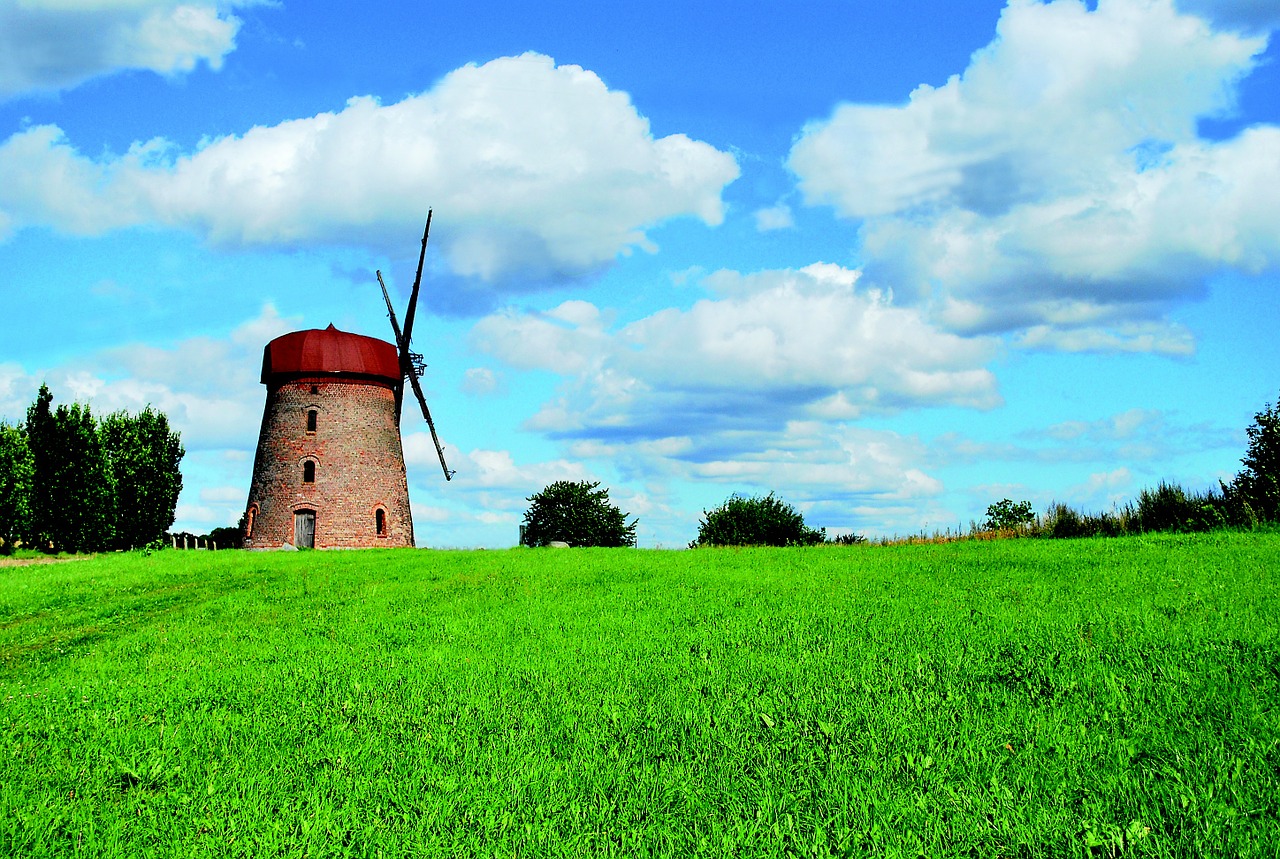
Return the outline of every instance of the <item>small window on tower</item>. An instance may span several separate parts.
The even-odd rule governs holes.
[[[316,432],[317,428],[318,412],[315,410],[309,410],[307,413],[307,419],[306,426],[308,434]]]
[[[310,393],[313,394],[317,394],[319,393],[318,386],[317,386],[312,385],[310,389]]]
[[[375,516],[376,532],[378,536],[386,536],[386,514],[384,510],[379,507],[376,511]]]
[[[303,463],[303,482],[309,484],[314,483],[315,479],[316,465],[314,461],[308,460]]]

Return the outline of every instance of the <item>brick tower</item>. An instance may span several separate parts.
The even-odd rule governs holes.
[[[261,379],[267,394],[242,534],[245,548],[279,548],[285,545],[320,548],[411,547],[415,545],[396,404],[397,386],[403,383],[397,346],[374,338],[340,331],[331,324],[327,329],[298,331],[276,338],[265,346]]]

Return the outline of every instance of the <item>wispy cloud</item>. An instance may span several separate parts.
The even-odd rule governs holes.
[[[218,70],[225,56],[235,48],[235,39],[242,22],[228,10],[253,2],[194,0],[56,0],[52,2],[11,1],[0,4],[0,99],[36,92],[51,92],[71,88],[89,79],[127,69],[141,69],[168,75],[191,72],[200,62]]]
[[[1178,8],[1187,12],[1202,16],[1220,26],[1227,28],[1242,28],[1247,32],[1264,32],[1280,27],[1280,10],[1272,0],[1177,0]]]
[[[0,365],[0,413],[20,419],[43,381],[48,383],[56,401],[88,403],[98,415],[117,410],[139,411],[149,405],[167,414],[171,425],[179,432],[188,451],[234,448],[252,451],[261,415],[263,393],[257,377],[264,343],[297,325],[297,318],[282,318],[273,306],[267,304],[256,317],[237,326],[227,338],[193,337],[167,347],[137,343],[77,356],[54,367],[26,368],[16,364]]]
[[[530,428],[565,437],[644,440],[780,427],[793,418],[841,421],[908,408],[944,404],[990,409],[1000,402],[994,376],[983,366],[993,356],[994,344],[981,338],[965,338],[936,329],[910,308],[897,307],[884,292],[859,288],[857,272],[832,265],[816,264],[800,270],[767,271],[748,275],[726,271],[709,276],[703,283],[715,295],[684,310],[669,309],[612,330],[606,313],[584,301],[567,302],[548,313],[503,312],[482,319],[473,330],[474,344],[513,367],[552,370],[567,379],[561,394],[529,421]]]
[[[964,463],[997,462],[1068,463],[1157,463],[1190,453],[1243,449],[1243,431],[1217,426],[1208,421],[1186,422],[1157,409],[1131,409],[1097,420],[1074,420],[1020,431],[1012,441],[995,442],[978,440],[957,432],[943,433],[930,442],[926,460],[932,468]]]

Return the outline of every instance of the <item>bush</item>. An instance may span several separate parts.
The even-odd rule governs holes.
[[[528,546],[544,546],[556,541],[561,541],[577,547],[613,547],[636,546],[636,520],[626,524],[626,514],[609,502],[607,489],[599,489],[599,482],[556,481],[527,499],[532,503],[526,512],[520,542]]]
[[[1222,493],[1220,505],[1222,515],[1228,526],[1238,527],[1250,530],[1256,528],[1260,523],[1257,514],[1236,483],[1228,484],[1220,482]]]
[[[1130,530],[1135,533],[1155,531],[1203,531],[1222,526],[1226,524],[1224,499],[1212,492],[1188,494],[1180,485],[1167,483],[1162,481],[1155,490],[1143,489],[1139,495]]]
[[[1092,514],[1081,513],[1062,503],[1054,503],[1047,510],[1037,529],[1039,536],[1051,538],[1069,538],[1107,536],[1119,536],[1126,533],[1128,517],[1124,512],[1113,514],[1106,513]]]
[[[1172,531],[1205,531],[1226,526],[1233,523],[1230,499],[1211,491],[1203,493],[1188,493],[1180,485],[1161,482],[1156,489],[1142,489],[1136,503],[1129,503],[1111,513],[1084,514],[1058,502],[1050,506],[1035,529],[1040,536],[1056,538],[1135,535],[1149,532]]]
[[[1055,503],[1050,505],[1043,518],[1040,529],[1043,536],[1060,539],[1086,536],[1087,532],[1084,517],[1072,508],[1062,503]]]
[[[735,494],[729,497],[720,507],[704,512],[704,520],[700,523],[698,538],[690,544],[690,548],[705,546],[732,546],[765,545],[772,546],[811,545],[826,542],[825,529],[813,530],[806,525],[802,515],[789,504],[771,494],[764,497],[745,498]]]
[[[1031,524],[1036,520],[1031,503],[1027,501],[1015,503],[1010,499],[1006,498],[987,507],[987,517],[983,524],[983,530],[990,531],[999,531],[1020,530]]]
[[[1136,504],[1135,516],[1136,524],[1134,531],[1138,533],[1149,531],[1173,531],[1178,530],[1187,506],[1185,494],[1181,487],[1161,481],[1155,491],[1144,487],[1140,492]]]

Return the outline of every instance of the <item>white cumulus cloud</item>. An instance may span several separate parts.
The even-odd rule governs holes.
[[[1267,37],[1217,28],[1207,19],[1180,12],[1170,0],[1101,0],[1093,10],[1079,0],[1009,0],[992,43],[974,54],[967,69],[938,87],[921,85],[902,106],[843,104],[826,120],[809,124],[791,151],[789,163],[809,204],[830,204],[843,216],[860,220],[866,279],[906,302],[929,306],[949,329],[966,332],[1024,331],[1024,344],[1072,349],[1147,349],[1182,355],[1190,351],[1189,334],[1159,321],[1171,302],[1200,294],[1209,274],[1225,266],[1254,274],[1280,263],[1280,199],[1272,192],[1280,181],[1280,128],[1256,125],[1226,142],[1200,138],[1197,120],[1231,112],[1238,82],[1252,71]]]
[[[387,106],[370,97],[354,98],[340,111],[289,121],[206,142],[193,152],[181,152],[164,140],[137,143],[124,155],[88,158],[52,125],[27,128],[0,145],[0,224],[11,232],[28,225],[46,225],[71,233],[95,233],[138,224],[158,224],[197,231],[216,243],[289,246],[324,244],[399,250],[430,204],[438,214],[431,238],[455,273],[481,280],[574,276],[590,272],[635,249],[652,249],[645,228],[684,215],[715,226],[723,219],[722,189],[740,172],[733,156],[679,133],[656,139],[626,93],[609,89],[595,73],[534,53],[456,69],[428,91]]]

